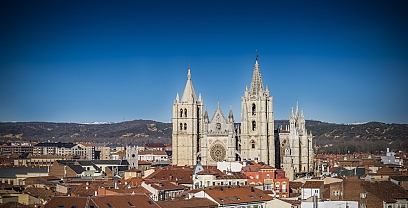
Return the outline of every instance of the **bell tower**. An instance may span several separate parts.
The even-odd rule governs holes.
[[[275,167],[274,121],[273,108],[273,99],[270,95],[268,88],[264,89],[258,61],[258,53],[256,57],[250,89],[246,88],[244,92],[244,95],[241,99],[241,158],[248,160],[257,160],[260,162],[264,162]]]
[[[201,96],[197,99],[192,82],[190,68],[188,68],[187,81],[181,100],[177,92],[175,101],[173,105],[172,121],[173,125],[172,142],[172,164],[180,166],[189,165],[195,165],[197,162],[198,154],[200,151],[200,140],[202,129],[203,118],[202,114],[203,106],[203,102]]]

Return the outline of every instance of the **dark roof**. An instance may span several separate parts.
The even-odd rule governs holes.
[[[63,143],[60,142],[56,143],[39,143],[33,146],[51,147],[55,147],[62,148],[62,147],[67,148],[71,148],[75,146],[77,144],[71,143]]]
[[[16,174],[26,174],[30,172],[33,173],[47,173],[48,171],[47,169],[35,168],[0,168],[0,178],[15,178],[16,176]]]
[[[30,152],[26,152],[17,157],[20,159],[24,159],[28,158],[28,156],[32,153]]]
[[[78,174],[81,174],[84,170],[81,165],[75,165],[71,164],[67,166],[70,168]]]
[[[408,181],[408,176],[398,176],[394,175],[389,177],[392,179],[398,181]]]

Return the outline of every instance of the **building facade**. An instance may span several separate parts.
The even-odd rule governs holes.
[[[173,125],[172,142],[172,163],[179,166],[190,165],[195,165],[199,160],[202,165],[215,165],[219,162],[224,161],[230,162],[234,161],[253,160],[280,167],[276,158],[279,158],[279,150],[277,156],[275,153],[278,148],[276,146],[280,145],[279,140],[275,139],[274,127],[273,99],[270,94],[268,87],[264,88],[257,56],[255,61],[250,89],[247,86],[241,99],[241,123],[235,123],[232,107],[230,108],[227,118],[221,109],[220,103],[211,118],[204,108],[203,98],[200,93],[197,99],[192,82],[190,69],[188,69],[187,82],[181,100],[177,92],[173,106],[172,121]],[[300,153],[298,157],[302,157]]]
[[[277,167],[281,167],[285,171],[287,175],[291,180],[303,175],[309,175],[313,174],[314,168],[314,163],[313,159],[314,157],[312,141],[312,134],[307,132],[305,125],[305,120],[304,113],[299,111],[297,101],[296,106],[296,111],[292,110],[289,121],[289,126],[286,126],[284,130],[278,129],[275,135],[276,142],[279,144],[278,148],[280,153],[280,157],[278,160]]]

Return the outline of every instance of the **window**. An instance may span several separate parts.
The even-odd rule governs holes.
[[[188,124],[184,123],[184,130],[187,130],[187,125]]]
[[[222,202],[224,202],[224,199],[220,197],[218,199]]]
[[[250,195],[248,195],[251,199],[255,199],[254,196]]]
[[[109,208],[113,208],[113,207],[110,203],[106,203]]]
[[[267,174],[266,177],[266,179],[270,179],[270,174]]]
[[[255,149],[255,141],[253,139],[251,142],[251,148],[254,149]]]
[[[183,109],[180,109],[180,117],[183,117]]]
[[[149,200],[148,202],[150,206],[153,206],[154,205],[152,201]]]
[[[262,199],[264,197],[262,195],[258,194],[257,195],[258,197]]]
[[[234,196],[235,199],[239,200],[241,199],[237,196]]]
[[[59,205],[58,208],[64,208],[64,205]]]
[[[232,199],[228,196],[225,198],[228,199],[230,201],[232,201]]]
[[[187,109],[184,109],[184,116],[187,117]]]
[[[184,124],[180,123],[180,130],[183,130],[183,125]]]
[[[254,121],[252,121],[252,131],[255,131],[256,127],[256,122]]]
[[[253,115],[257,114],[255,113],[256,111],[256,105],[254,104],[252,104],[252,115]]]

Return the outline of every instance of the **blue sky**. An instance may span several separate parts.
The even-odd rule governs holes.
[[[240,121],[240,100],[246,85],[250,85],[253,67],[257,50],[264,84],[268,86],[274,99],[274,119],[288,119],[292,108],[299,100],[299,108],[304,110],[305,118],[336,123],[349,123],[375,121],[390,123],[408,123],[408,12],[408,3],[404,1],[315,1],[311,2],[295,1],[118,1],[0,1],[0,121],[27,121],[82,122],[104,121],[119,122],[124,120],[149,119],[165,122],[171,121],[171,109],[177,92],[181,95],[186,82],[189,64],[196,94],[201,93],[210,115],[215,111],[218,98],[225,115],[232,105],[236,122]]]

